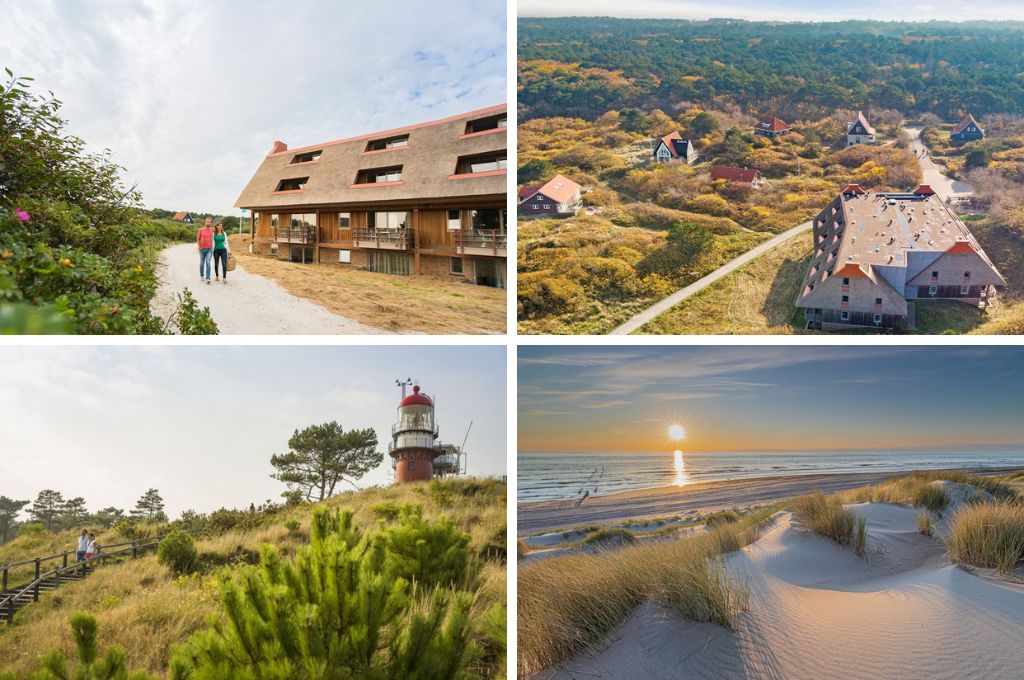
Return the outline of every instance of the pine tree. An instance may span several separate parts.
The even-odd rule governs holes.
[[[84,497],[77,497],[64,501],[61,507],[60,516],[60,524],[65,527],[74,527],[83,523],[87,515],[86,503]]]
[[[47,530],[54,530],[63,509],[64,501],[61,493],[50,489],[43,489],[38,495],[29,511],[31,518],[35,521],[42,523]]]
[[[313,425],[301,430],[296,430],[288,442],[290,452],[272,456],[271,463],[279,471],[271,477],[287,483],[292,492],[299,491],[306,500],[322,500],[333,495],[336,487],[342,480],[352,484],[383,461],[383,453],[376,450],[378,443],[376,433],[372,428],[346,431],[335,421],[319,425]]]
[[[352,525],[352,512],[338,514],[319,509],[314,512],[310,545],[303,547],[292,561],[284,561],[274,546],[263,546],[259,567],[244,568],[236,579],[225,575],[220,586],[226,622],[216,622],[174,650],[171,662],[171,680],[299,680],[357,678],[369,680],[467,680],[480,676],[474,671],[485,652],[476,639],[481,633],[471,619],[472,595],[449,587],[427,587],[428,579],[414,585],[406,575],[420,572],[417,560],[407,563],[390,548],[416,535],[424,543],[438,542],[429,551],[465,565],[468,561],[467,536],[431,525],[410,512],[398,522],[404,536],[400,542],[383,530],[364,533]],[[465,582],[465,575],[454,575],[453,582]]]
[[[123,510],[111,506],[100,510],[93,515],[91,521],[105,528],[110,528],[114,526],[123,519],[125,518],[125,514]]]
[[[22,501],[11,499],[5,496],[0,496],[0,544],[7,542],[13,538],[16,525],[16,520],[19,513],[30,501],[26,500]]]
[[[151,520],[155,520],[159,521],[166,520],[166,516],[164,512],[164,503],[162,498],[156,489],[151,488],[140,498],[135,507],[130,514],[132,518],[145,521]]]

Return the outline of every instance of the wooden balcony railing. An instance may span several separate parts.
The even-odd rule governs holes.
[[[353,229],[353,239],[358,247],[391,249],[404,250],[410,248],[412,243],[412,233],[407,229]]]
[[[456,247],[460,253],[505,255],[507,247],[507,231],[495,229],[470,229],[455,231],[455,237]]]
[[[307,227],[287,227],[272,227],[273,237],[276,242],[296,243],[316,243],[316,228],[311,226]]]

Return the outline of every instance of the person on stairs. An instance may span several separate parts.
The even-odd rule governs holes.
[[[76,551],[76,562],[82,562],[86,557],[89,545],[89,533],[87,529],[83,529],[79,538]]]

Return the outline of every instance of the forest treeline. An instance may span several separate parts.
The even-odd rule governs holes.
[[[806,118],[838,109],[885,108],[912,114],[930,112],[951,120],[969,111],[978,116],[996,112],[1024,113],[1024,22],[910,23],[862,21],[781,24],[730,20],[702,21],[594,18],[570,18],[524,18],[519,21],[519,102],[521,119],[555,116],[595,118],[607,111],[631,107],[668,110],[683,101],[731,103],[787,119]]]

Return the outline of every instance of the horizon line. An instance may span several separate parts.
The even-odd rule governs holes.
[[[1015,23],[1024,25],[1024,18],[1016,19],[966,19],[958,20],[946,18],[942,19],[931,18],[926,20],[898,19],[859,19],[855,18],[835,19],[749,19],[740,17],[720,16],[699,17],[693,16],[635,15],[590,14],[543,15],[531,14],[517,14],[517,19],[576,19],[589,18],[635,20],[654,20],[700,22],[727,21],[735,21],[756,24],[837,24],[854,22],[888,24],[915,24],[938,23],[958,24],[975,23],[1008,24]]]

